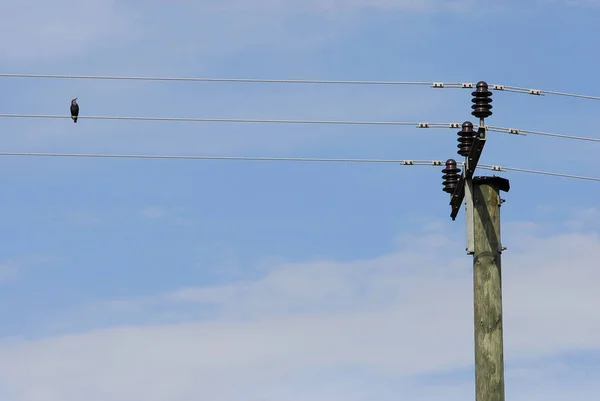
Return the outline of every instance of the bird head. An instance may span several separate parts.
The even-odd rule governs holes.
[[[77,96],[76,98],[72,99],[72,104],[77,104],[76,100],[78,99]]]

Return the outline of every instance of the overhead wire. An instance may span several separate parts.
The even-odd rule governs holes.
[[[197,118],[175,117],[146,117],[124,116],[79,116],[78,119],[113,120],[153,121],[204,122],[229,123],[266,123],[289,124],[320,124],[343,125],[418,125],[418,122],[395,121],[356,121],[334,120],[314,120],[284,119],[256,119],[234,118]],[[11,114],[3,113],[0,117],[15,118],[30,118],[53,119],[71,119],[71,116],[59,115],[18,114]],[[451,123],[437,123],[433,125],[448,125]]]
[[[150,81],[171,81],[204,82],[220,82],[243,83],[260,83],[313,84],[341,84],[364,85],[434,85],[436,82],[416,81],[389,81],[367,80],[331,80],[309,79],[271,79],[249,78],[223,78],[201,77],[169,77],[135,76],[116,76],[94,75],[66,75],[42,74],[0,73],[0,77],[36,78],[57,79],[81,79],[104,80],[127,80]],[[458,85],[461,83],[453,82],[448,85]]]
[[[502,89],[495,88],[493,89],[521,93],[525,93],[533,95],[540,95],[542,96],[546,94],[553,95],[580,98],[592,100],[600,100],[600,96],[587,95],[550,90],[540,89],[534,89],[519,87],[512,86],[508,86],[500,85],[505,87]]]
[[[255,119],[233,118],[198,118],[176,117],[152,117],[130,116],[79,116],[78,119],[113,120],[146,121],[191,122],[234,123],[264,123],[287,124],[360,125],[401,126],[413,126],[417,128],[444,128],[459,129],[462,123],[452,122],[432,122],[400,121],[381,121],[347,120],[275,119]],[[485,125],[488,131],[525,136],[529,134],[561,138],[565,139],[595,142],[600,142],[600,138],[585,137],[539,131]],[[29,118],[52,119],[69,119],[72,117],[65,115],[21,114],[1,113],[0,117],[9,118]]]
[[[134,154],[87,153],[43,153],[21,152],[0,152],[0,156],[44,157],[100,158],[148,159],[173,159],[206,160],[243,161],[277,161],[300,162],[351,163],[394,164],[409,166],[419,165],[424,166],[443,166],[445,162],[441,160],[416,160],[382,159],[340,158],[320,158],[298,157],[264,157],[242,156],[219,156],[197,155],[156,155]],[[575,175],[545,171],[495,165],[478,164],[479,168],[501,172],[508,172],[512,171],[542,175],[546,175],[567,178],[600,182],[600,177],[594,177]],[[464,166],[464,161],[457,164]]]
[[[426,85],[436,88],[473,88],[475,84],[466,82],[402,81],[352,80],[283,79],[223,78],[197,77],[166,77],[132,76],[70,75],[43,74],[0,73],[0,77],[64,79],[126,80],[159,81],[233,82],[260,83],[337,84],[372,85]],[[333,120],[306,120],[215,118],[146,117],[114,116],[79,116],[84,119],[116,120],[159,121],[250,123],[328,124],[341,125],[411,125],[420,128],[460,128],[460,123],[436,123],[397,121],[355,121]],[[267,158],[245,157],[205,156],[131,155],[97,154],[22,153],[0,152],[0,155],[27,156],[82,157],[158,158],[242,160],[303,161],[377,163],[400,163],[414,165],[440,165],[441,161],[411,161],[372,159],[326,159],[304,158]],[[535,89],[506,85],[492,84],[490,89],[536,95],[548,94],[596,100],[600,100],[600,96],[595,96],[541,89]],[[485,126],[488,131],[520,135],[533,134],[567,139],[600,142],[599,138],[584,137],[538,131],[492,126]],[[481,168],[497,171],[516,171],[578,179],[598,181],[598,178],[517,168],[484,165],[480,165]],[[71,116],[27,114],[15,114],[3,113],[0,117],[58,119],[69,118]]]
[[[594,181],[600,181],[600,177],[593,177],[560,173],[528,169],[512,167],[508,167],[491,165],[484,165],[478,164],[477,167],[489,170],[496,171],[511,171],[528,173],[561,177],[574,179]]]
[[[253,83],[310,84],[362,85],[377,85],[381,86],[400,85],[426,85],[433,88],[468,89],[474,88],[477,84],[470,82],[447,82],[425,81],[404,81],[382,80],[336,80],[314,79],[273,79],[251,78],[226,78],[204,77],[174,77],[140,76],[98,75],[33,74],[23,73],[0,73],[0,77],[11,78],[68,79],[114,80],[159,81],[207,82]],[[528,88],[516,86],[500,84],[491,84],[490,89],[498,91],[521,93],[540,96],[551,95],[581,98],[591,100],[600,100],[600,96],[589,95],[544,89]]]
[[[342,163],[375,163],[379,164],[386,163],[395,163],[403,165],[442,165],[442,161],[430,160],[408,160],[386,159],[337,158],[320,158],[298,157],[264,157],[242,156],[219,156],[197,155],[158,155],[136,154],[85,153],[42,153],[20,152],[0,152],[0,156],[19,156],[42,157],[64,157],[87,158],[114,158],[137,159],[165,159],[198,160],[215,160],[238,161],[279,161],[302,162],[319,162]]]
[[[537,131],[521,129],[512,128],[508,128],[493,126],[486,126],[487,131],[506,133],[516,135],[527,135],[527,134],[544,136],[555,137],[565,139],[587,141],[596,142],[600,142],[600,138],[584,137],[580,136],[576,136],[564,134],[551,133],[542,131]]]

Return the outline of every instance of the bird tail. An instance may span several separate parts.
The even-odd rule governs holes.
[[[76,122],[77,124],[77,117],[72,117],[72,118],[75,124]]]

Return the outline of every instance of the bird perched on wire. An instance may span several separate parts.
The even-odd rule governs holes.
[[[79,111],[79,106],[77,103],[77,98],[73,98],[75,99],[72,99],[70,108],[71,116],[72,120],[73,118],[74,123],[78,123],[77,122]]]

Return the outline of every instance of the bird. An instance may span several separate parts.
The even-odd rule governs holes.
[[[78,123],[77,122],[79,111],[79,106],[77,103],[77,98],[73,98],[75,99],[72,99],[70,108],[71,116],[72,120],[73,118],[74,123]]]

